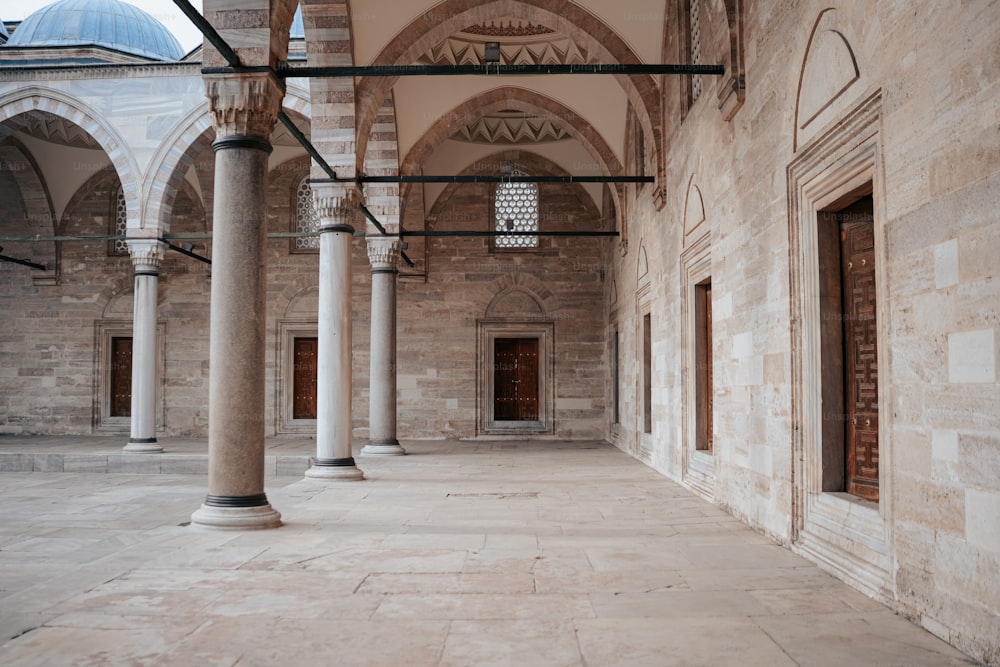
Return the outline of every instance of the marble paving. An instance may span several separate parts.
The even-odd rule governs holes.
[[[191,527],[187,521],[206,493],[207,479],[201,472],[115,472],[17,471],[0,473],[0,666],[175,666],[194,667],[424,666],[803,665],[975,665],[956,650],[614,448],[602,443],[405,442],[407,457],[357,459],[368,479],[356,483],[312,480],[276,469],[267,479],[268,499],[283,514],[284,526],[270,531],[224,532]],[[75,443],[73,438],[34,441],[0,439],[1,459],[117,455],[121,443]],[[308,458],[310,441],[275,444],[282,456]],[[202,457],[204,443],[175,443],[174,456]]]

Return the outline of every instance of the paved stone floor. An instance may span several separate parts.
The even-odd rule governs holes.
[[[358,460],[368,478],[360,482],[325,482],[279,472],[279,457],[292,469],[312,452],[307,440],[271,442],[274,465],[266,493],[286,524],[271,531],[219,532],[186,525],[208,488],[204,473],[172,474],[168,458],[204,456],[204,441],[166,441],[168,452],[157,466],[135,459],[143,473],[71,472],[79,461],[97,471],[120,453],[121,442],[104,439],[0,439],[0,470],[64,470],[60,472],[3,472],[0,481],[0,666],[326,666],[797,665],[973,665],[954,649],[612,447],[602,443],[515,443],[407,442],[408,457]]]

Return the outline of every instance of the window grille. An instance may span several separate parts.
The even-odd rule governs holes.
[[[536,183],[520,183],[512,182],[498,184],[495,191],[495,231],[500,232],[538,232],[538,187]],[[495,240],[495,248],[506,249],[537,248],[539,243],[538,236],[524,234],[498,235]],[[514,170],[512,176],[524,176],[525,174]]]
[[[299,233],[317,231],[319,227],[319,219],[313,207],[313,195],[307,179],[303,178],[297,190],[295,204],[295,216],[296,226],[295,231]],[[295,238],[294,249],[299,250],[317,250],[319,246],[319,236],[303,236]]]

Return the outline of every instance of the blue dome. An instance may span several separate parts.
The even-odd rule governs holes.
[[[138,8],[119,0],[59,0],[32,13],[17,28],[5,46],[74,46],[97,45],[156,60],[179,60],[184,54],[182,47],[170,32],[151,15]]]

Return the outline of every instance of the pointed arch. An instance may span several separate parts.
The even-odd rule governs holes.
[[[393,38],[374,59],[372,65],[402,65],[414,63],[422,53],[483,16],[513,14],[565,33],[580,36],[587,41],[587,47],[607,61],[625,64],[637,64],[642,61],[633,50],[608,24],[579,5],[560,0],[493,0],[484,3],[480,0],[446,0],[435,7],[435,11],[413,21]],[[652,76],[646,75],[615,76],[636,111],[643,129],[655,151],[658,178],[665,174],[662,149],[661,98],[659,88]],[[357,87],[358,161],[363,156],[378,108],[397,80],[397,77],[365,77],[360,80]]]
[[[141,173],[136,160],[123,136],[101,114],[81,100],[59,91],[33,86],[28,86],[0,98],[0,123],[15,116],[33,111],[42,111],[58,116],[76,124],[93,138],[107,155],[120,181],[125,198],[130,227],[141,228],[145,226],[142,209],[140,191]]]

